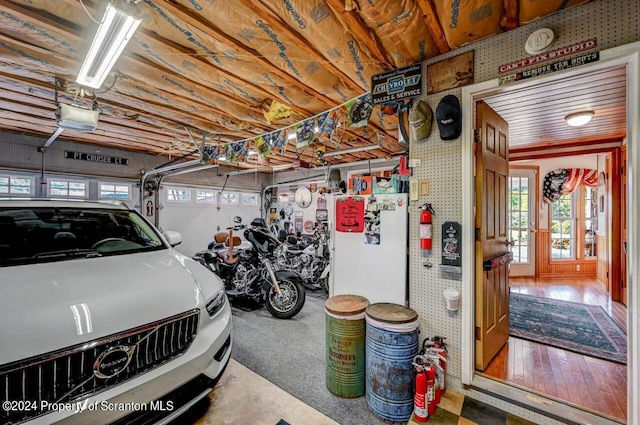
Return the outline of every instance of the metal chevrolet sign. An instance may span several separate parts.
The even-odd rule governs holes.
[[[419,96],[422,94],[422,86],[421,82],[422,70],[422,65],[421,63],[375,75],[372,78],[372,99],[373,105],[377,105]]]

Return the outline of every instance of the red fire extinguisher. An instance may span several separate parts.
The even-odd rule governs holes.
[[[422,253],[426,255],[431,252],[432,248],[432,214],[435,214],[432,208],[431,204],[425,204],[421,206],[422,210],[420,214],[420,247],[424,252]]]
[[[446,393],[446,381],[447,359],[447,352],[446,345],[444,341],[445,337],[435,336],[431,339],[434,343],[433,347],[439,355],[439,364],[443,372],[442,373],[443,378],[440,383],[440,388],[442,396]]]
[[[421,361],[418,360],[422,357],[418,355],[414,360],[413,365],[415,366],[417,373],[415,379],[414,406],[414,417],[417,422],[428,422],[427,393],[427,375]]]
[[[435,368],[432,364],[428,364],[424,366],[424,371],[426,375],[427,399],[427,404],[428,416],[434,415],[436,410],[435,393]]]

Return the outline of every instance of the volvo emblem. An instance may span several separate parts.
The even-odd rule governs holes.
[[[129,346],[118,345],[110,348],[100,354],[96,359],[93,366],[93,372],[95,376],[101,379],[106,379],[117,375],[126,369],[131,359],[136,346],[127,347]]]

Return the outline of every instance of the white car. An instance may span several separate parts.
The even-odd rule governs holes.
[[[139,214],[120,203],[54,200],[0,199],[0,403],[0,424],[77,424],[134,423],[143,419],[150,423],[163,423],[176,417],[211,391],[229,361],[232,343],[231,310],[220,279],[198,263],[173,249],[182,239],[178,232],[166,232],[164,237]]]

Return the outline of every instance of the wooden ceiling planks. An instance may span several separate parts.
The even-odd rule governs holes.
[[[512,149],[526,148],[532,146],[543,146],[549,143],[560,143],[575,142],[594,143],[613,138],[624,138],[626,134],[626,70],[623,66],[580,75],[503,93],[485,100],[488,104],[509,123],[509,142]],[[571,113],[588,110],[595,111],[590,123],[581,127],[571,127],[565,121],[565,116]]]

